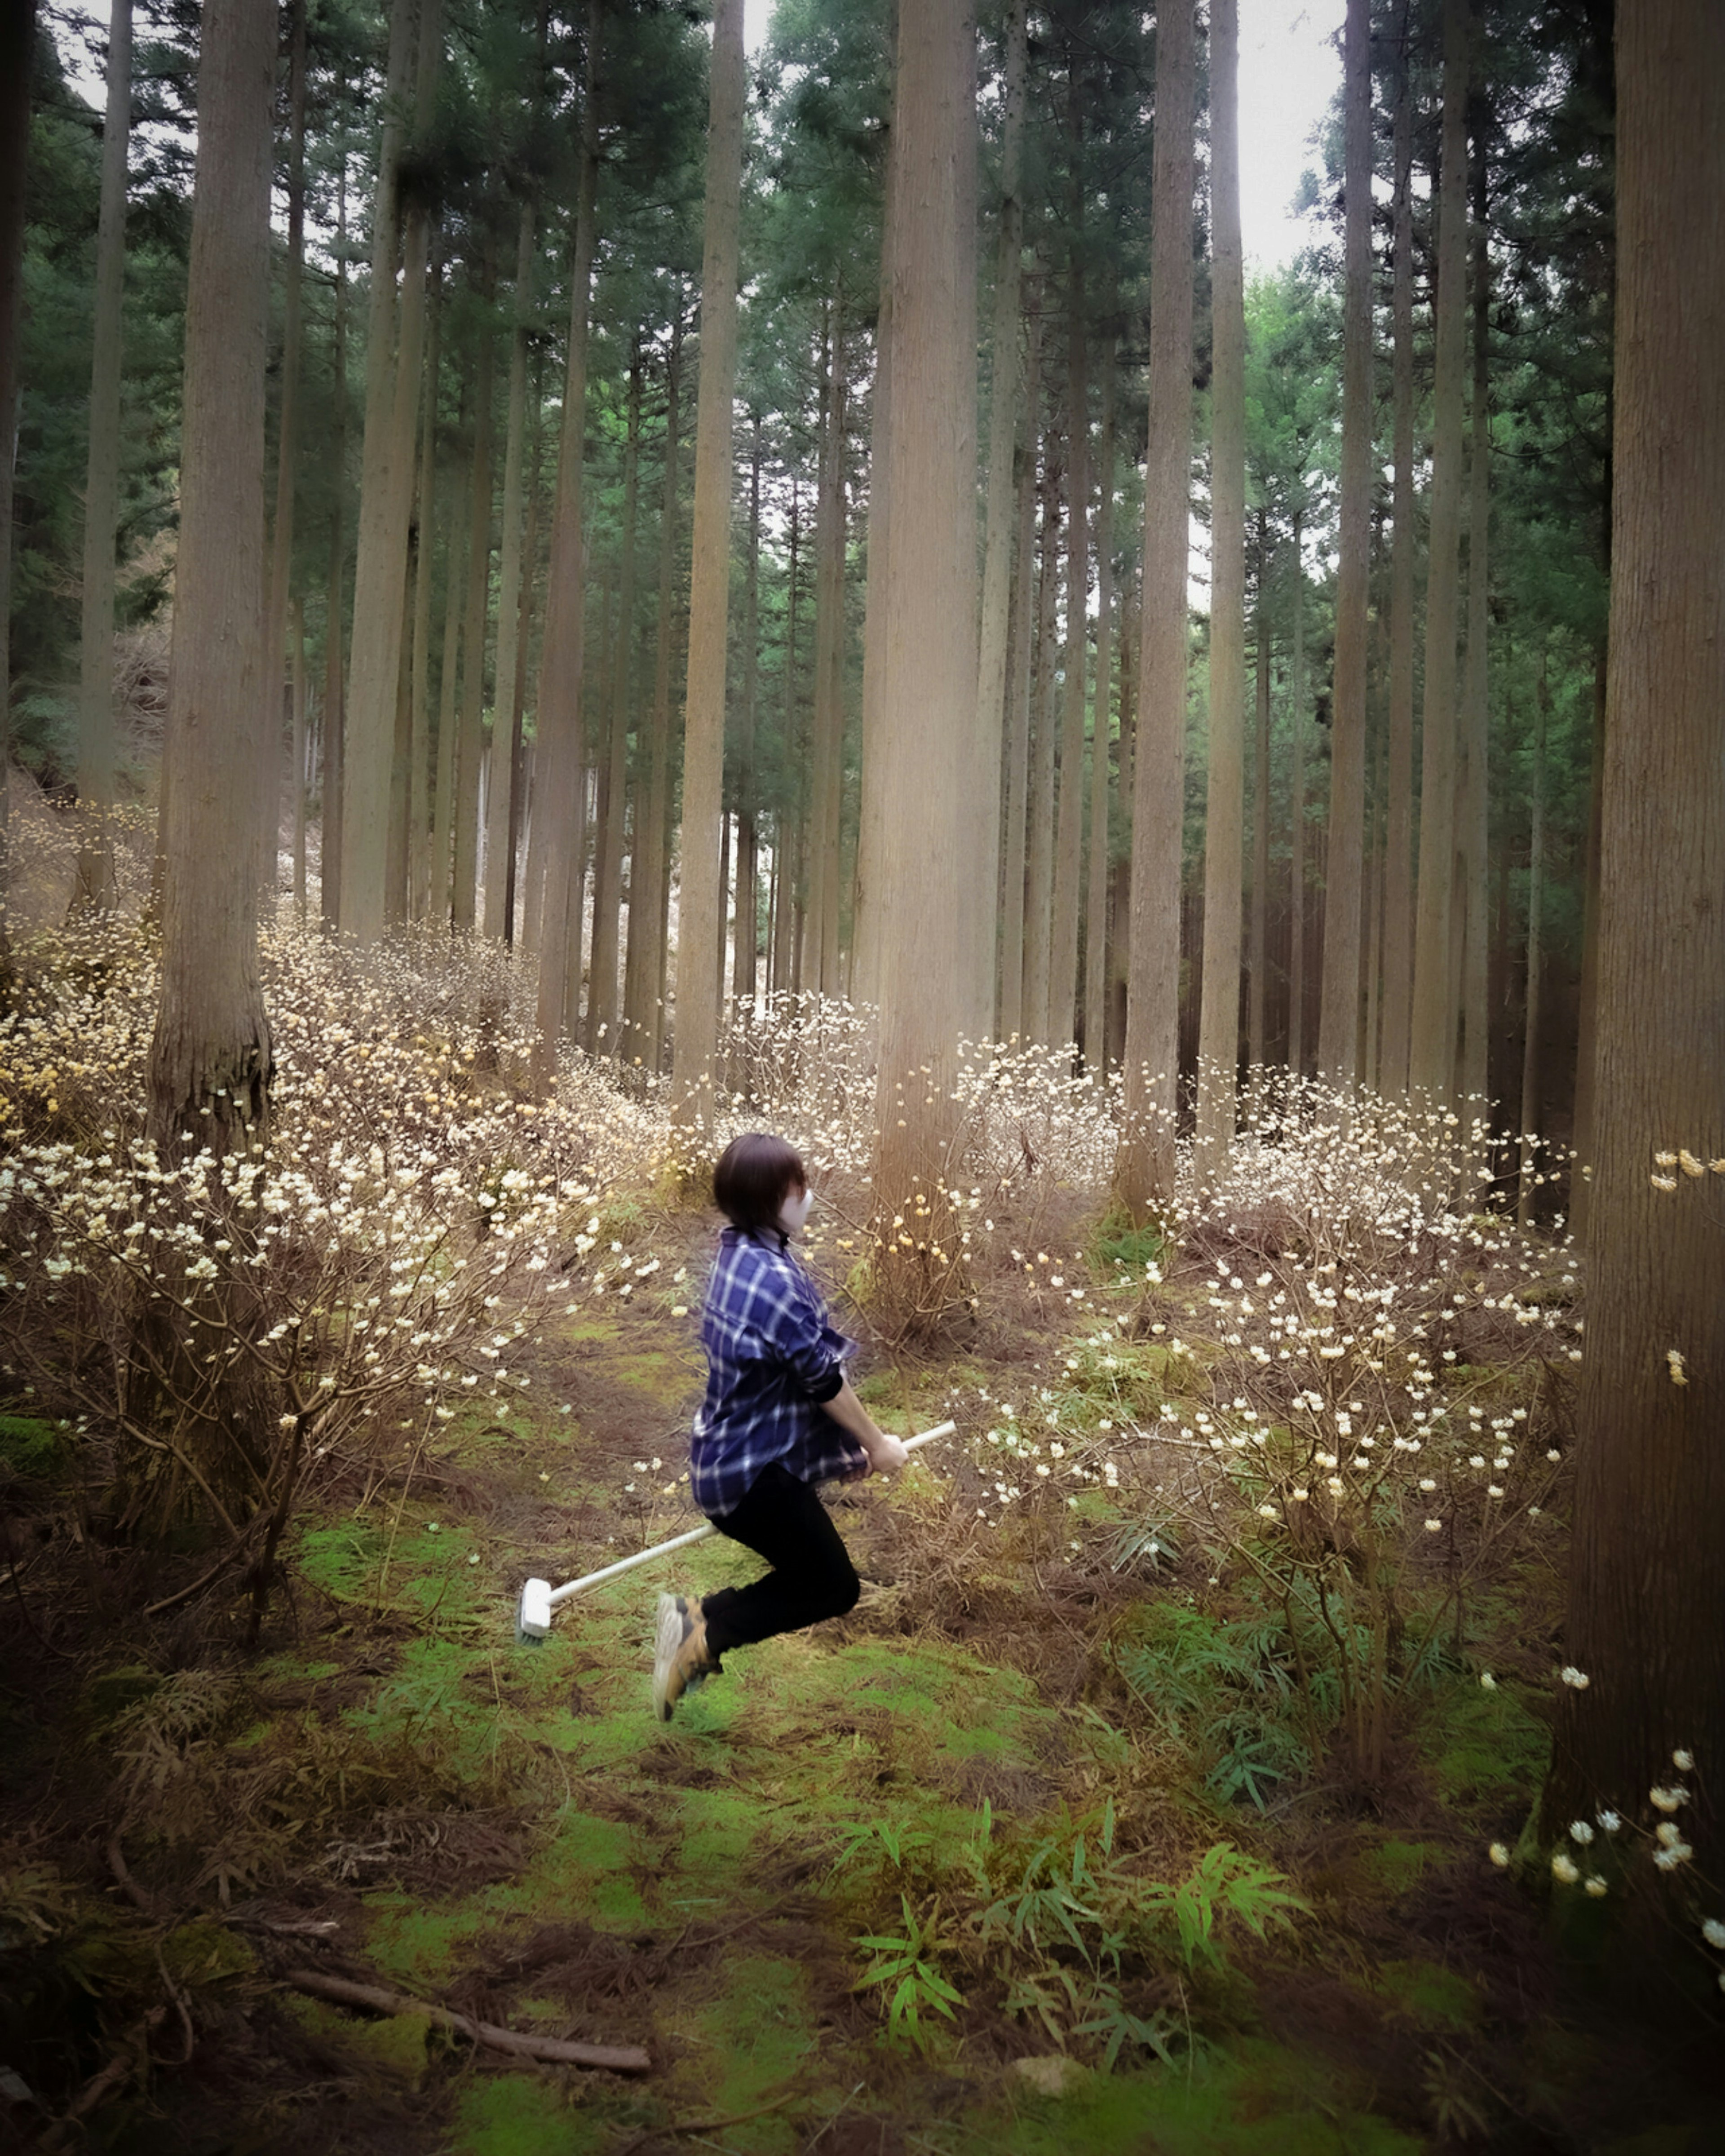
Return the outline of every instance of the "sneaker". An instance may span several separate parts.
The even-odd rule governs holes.
[[[685,1692],[699,1686],[718,1666],[707,1648],[705,1619],[701,1601],[662,1593],[658,1599],[653,1686],[654,1707],[659,1720],[670,1722],[676,1702]]]

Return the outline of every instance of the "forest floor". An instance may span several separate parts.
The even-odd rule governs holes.
[[[1541,1775],[1560,1599],[1553,1568],[1531,1563],[1471,1606],[1467,1640],[1408,1696],[1390,1754],[1365,1779],[1301,1759],[1253,1600],[1195,1543],[1134,1549],[1141,1502],[1102,1483],[1066,1506],[1003,1505],[968,1446],[930,1447],[898,1481],[850,1486],[833,1502],[866,1584],[851,1618],[739,1655],[661,1727],[647,1697],[655,1595],[747,1578],[754,1560],[720,1540],[565,1604],[543,1645],[516,1643],[515,1598],[527,1575],[571,1578],[690,1524],[680,1471],[701,1379],[697,1295],[713,1219],[644,1199],[608,1221],[641,1265],[636,1292],[542,1324],[516,1405],[471,1408],[393,1475],[336,1479],[303,1520],[255,1655],[195,1603],[110,1630],[74,1619],[78,1552],[68,1547],[10,1602],[0,1706],[0,1834],[42,1881],[41,1943],[11,1910],[0,2059],[55,2112],[147,2041],[148,2075],[119,2066],[77,2130],[42,2144],[139,2152],[612,2156],[701,2147],[756,2156],[1141,2150],[1173,2156],[1376,2156],[1442,2148],[1702,2156],[1725,2114],[1705,2024],[1633,2015],[1485,1846],[1521,1832]],[[971,1430],[1014,1389],[1085,1382],[1076,1345],[1138,1305],[1098,1266],[1085,1318],[1027,1291],[937,1363],[865,1353],[861,1387],[882,1424],[907,1434],[954,1414]],[[1109,1953],[1101,1917],[1125,1881],[1186,1879],[1219,1844],[1275,1869],[1301,1904],[1289,1922],[1229,1921],[1190,1954]],[[531,2065],[453,2039],[422,2013],[372,2017],[294,1990],[288,1972],[311,1968],[526,2032],[646,2049],[644,2076]],[[897,1939],[955,1994],[914,1985],[915,2025],[889,2025],[891,1948]],[[13,1521],[54,1506],[12,1422]],[[1132,1489],[1158,1471],[1151,1439],[1121,1430],[1117,1462]],[[1159,1294],[1196,1327],[1204,1281],[1177,1265]],[[179,2020],[116,2029],[116,2001],[153,1993]],[[30,2146],[31,2104],[0,2104],[0,2143]]]

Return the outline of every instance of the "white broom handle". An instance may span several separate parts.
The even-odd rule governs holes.
[[[553,1609],[578,1594],[649,1562],[706,1539],[719,1532],[710,1520],[699,1527],[559,1587],[550,1594],[550,1604]],[[907,1452],[932,1440],[954,1433],[957,1424],[950,1419],[903,1441]]]

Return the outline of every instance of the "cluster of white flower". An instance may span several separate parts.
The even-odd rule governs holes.
[[[465,1393],[501,1399],[529,1382],[510,1363],[563,1246],[565,1217],[602,1197],[591,1162],[615,1159],[607,1116],[627,1124],[634,1108],[524,1101],[503,1078],[526,1049],[506,1024],[507,998],[482,996],[496,964],[462,946],[440,965],[427,941],[408,938],[364,956],[277,924],[264,942],[275,1063],[268,1145],[223,1156],[184,1133],[176,1158],[160,1154],[141,1132],[145,1061],[154,1014],[152,967],[122,919],[98,916],[81,932],[82,964],[67,967],[64,937],[24,952],[28,986],[18,1011],[0,1024],[9,1158],[0,1174],[0,1361],[22,1398],[68,1425],[179,1457],[182,1426],[223,1430],[253,1466],[300,1448],[313,1459],[400,1441],[391,1434],[452,1419]]]

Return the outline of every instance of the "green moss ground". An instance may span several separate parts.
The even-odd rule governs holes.
[[[651,2131],[710,2118],[731,2123],[655,2147],[712,2146],[748,2156],[876,2148],[958,2156],[1128,2151],[1162,2156],[1394,2156],[1466,2141],[1513,2152],[1515,2121],[1564,2110],[1559,2020],[1547,1994],[1517,2007],[1514,1988],[1540,1957],[1537,1928],[1480,1855],[1486,1838],[1515,1835],[1542,1769],[1547,1732],[1521,1686],[1446,1669],[1409,1702],[1395,1793],[1377,1805],[1277,1782],[1270,1814],[1218,1795],[1214,1724],[1253,1696],[1218,1689],[1212,1666],[1242,1613],[1204,1592],[1199,1567],[1075,1586],[1060,1569],[1067,1532],[1110,1548],[1131,1518],[1120,1498],[1091,1489],[1060,1527],[962,1537],[957,1465],[926,1455],[890,1496],[867,1489],[839,1516],[869,1585],[852,1619],[739,1654],[663,1727],[648,1709],[652,1606],[661,1586],[703,1591],[753,1575],[755,1560],[720,1539],[566,1604],[542,1645],[514,1640],[516,1593],[529,1573],[584,1569],[689,1524],[673,1494],[692,1375],[687,1327],[645,1308],[547,1327],[529,1404],[465,1406],[408,1481],[301,1523],[289,1552],[297,1587],[196,1752],[209,1774],[276,1772],[260,1904],[283,1922],[328,1923],[341,1967],[522,2028],[648,2047],[654,2069],[644,2080],[518,2067],[450,2041],[417,2016],[379,2022],[269,1987],[272,1974],[321,1948],[198,1917],[160,1943],[175,1980],[262,2016],[277,2057],[269,2101],[233,2091],[177,2143],[151,2140],[131,2107],[134,2146],[435,2150],[437,2156],[602,2156]],[[1312,1912],[1267,1947],[1233,1932],[1219,1972],[1129,1974],[1128,1994],[1168,2033],[1169,2063],[1130,2043],[1110,2073],[1083,2043],[1069,2061],[983,1966],[945,1964],[968,1994],[957,2023],[935,2022],[925,2050],[889,2035],[858,1935],[962,1905],[978,1851],[1091,1836],[1106,1797],[1138,1876],[1173,1880],[1224,1839],[1288,1872]],[[1142,1414],[1190,1375],[1160,1347],[1051,1355],[1064,1428],[1092,1430],[1111,1404]],[[112,1747],[170,1679],[134,1650],[83,1679],[76,1710],[85,1742]],[[877,1371],[862,1387],[883,1423],[906,1430],[941,1419],[954,1375]],[[168,1837],[128,1829],[136,1870],[164,1892],[192,1877]],[[1688,2146],[1601,2131],[1543,2145],[1634,2156],[1692,2156]],[[1184,1702],[1134,1700],[1117,1663],[1134,1645]],[[142,1949],[111,1930],[86,1943],[93,1984]],[[148,2098],[171,2121],[177,2100],[171,2076]]]

